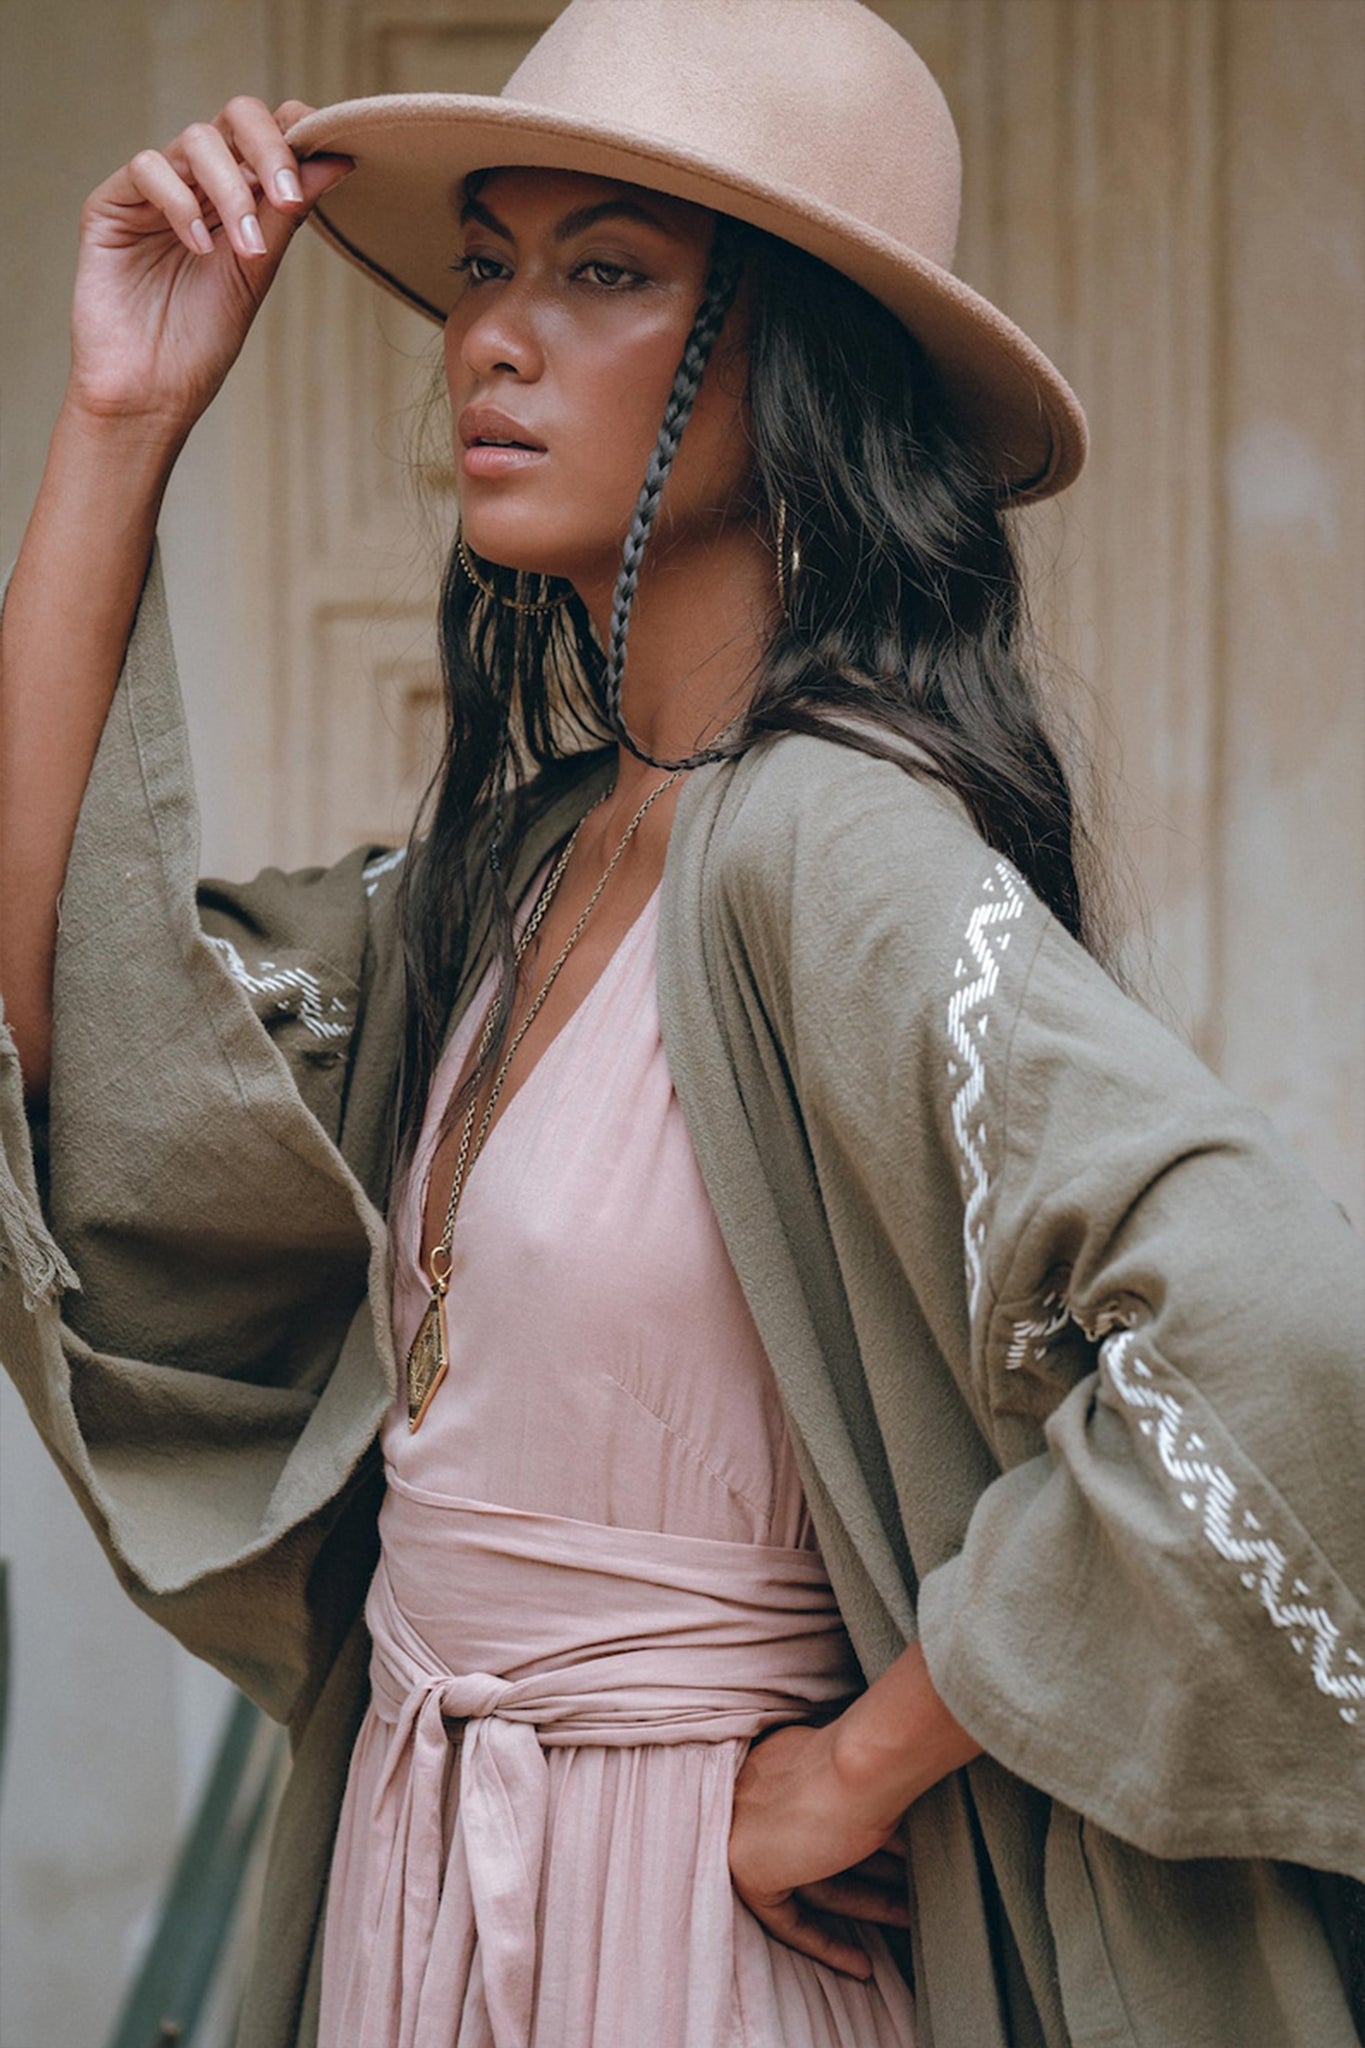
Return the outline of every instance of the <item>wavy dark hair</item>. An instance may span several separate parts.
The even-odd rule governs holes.
[[[622,717],[621,686],[630,609],[650,528],[710,351],[741,277],[748,296],[747,393],[756,516],[773,524],[779,500],[801,557],[784,615],[758,663],[746,716],[696,762],[739,752],[769,734],[814,733],[938,780],[962,800],[986,842],[1011,859],[1070,932],[1096,953],[1103,952],[1091,898],[1078,876],[1079,830],[1067,774],[1045,726],[1024,582],[998,478],[964,436],[922,348],[894,316],[851,280],[786,242],[718,215],[709,278],[626,539],[607,647],[601,646],[584,605],[569,587],[479,563],[480,572],[502,596],[565,598],[539,614],[487,601],[451,553],[441,592],[439,617],[448,741],[411,844],[401,889],[408,1004],[397,1135],[399,1159],[410,1156],[463,964],[489,935],[502,964],[495,1047],[505,1039],[513,999],[512,910],[503,878],[531,818],[617,741],[647,760]]]

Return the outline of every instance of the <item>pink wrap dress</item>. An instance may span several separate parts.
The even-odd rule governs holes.
[[[355,1746],[332,1864],[323,1949],[321,2048],[911,2048],[912,1997],[876,1928],[859,1927],[875,1973],[862,1984],[776,1942],[736,1898],[727,1868],[732,1786],[750,1739],[765,1728],[834,1708],[860,1681],[813,1534],[773,1377],[707,1198],[663,1054],[656,997],[657,890],[590,993],[543,1052],[498,1119],[464,1190],[452,1247],[451,1369],[415,1435],[400,1401],[387,1418],[380,1560],[367,1601],[373,1695]],[[429,1295],[418,1261],[421,1207],[440,1115],[484,1010],[478,998],[441,1059],[413,1169],[393,1205],[394,1331],[402,1360]]]

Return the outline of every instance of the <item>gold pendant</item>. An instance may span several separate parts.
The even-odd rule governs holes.
[[[410,1433],[418,1429],[437,1390],[448,1370],[448,1354],[445,1315],[445,1289],[435,1288],[408,1355],[406,1368]]]

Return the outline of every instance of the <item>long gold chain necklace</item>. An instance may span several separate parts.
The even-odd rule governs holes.
[[[410,1433],[417,1430],[448,1370],[449,1360],[445,1306],[450,1283],[454,1226],[463,1189],[487,1137],[493,1114],[513,1058],[535,1020],[624,853],[652,806],[680,777],[684,770],[676,770],[649,793],[636,811],[570,933],[507,1046],[475,1129],[481,1074],[493,1041],[497,1004],[491,1001],[480,1035],[470,1101],[464,1117],[442,1237],[428,1255],[427,1268],[432,1284],[432,1295],[408,1355],[406,1369]],[[556,894],[581,830],[581,820],[560,854],[517,943],[514,962],[518,971]]]

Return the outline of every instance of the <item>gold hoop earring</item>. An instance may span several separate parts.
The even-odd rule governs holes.
[[[543,615],[560,609],[568,599],[568,591],[556,597],[533,601],[525,601],[501,595],[492,584],[476,567],[460,532],[457,536],[457,554],[462,570],[469,580],[485,598],[524,615]]]
[[[775,510],[775,561],[777,588],[780,608],[784,615],[790,611],[791,584],[800,571],[801,563],[799,540],[793,534],[790,549],[790,566],[788,566],[788,537],[789,511],[786,499],[778,494]]]

